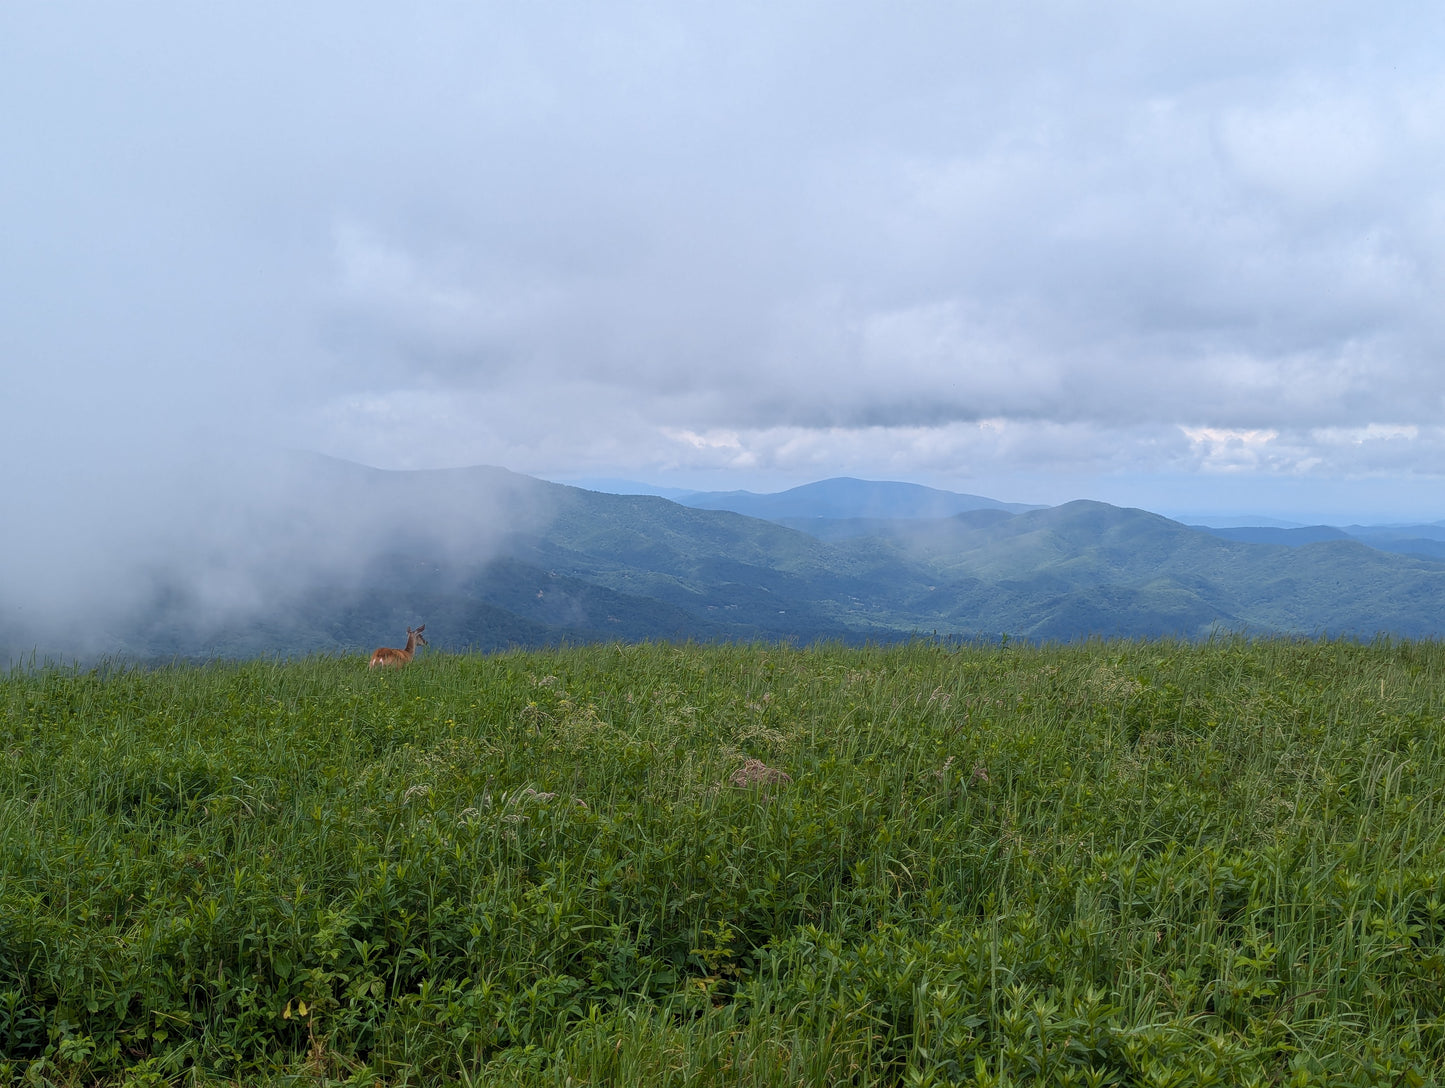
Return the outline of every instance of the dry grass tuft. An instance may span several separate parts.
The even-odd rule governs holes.
[[[767,766],[762,760],[750,758],[728,778],[732,785],[742,788],[753,786],[771,786],[785,784],[792,781],[791,776],[780,769]]]

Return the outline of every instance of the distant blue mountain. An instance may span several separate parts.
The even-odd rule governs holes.
[[[946,518],[966,512],[986,509],[1020,513],[1044,508],[1026,504],[1008,503],[977,495],[947,491],[910,483],[867,481],[851,478],[834,478],[775,493],[760,494],[747,491],[701,492],[679,497],[676,501],[695,509],[724,510],[764,519],[796,524],[799,519],[816,518],[839,519],[903,519]]]
[[[577,478],[564,478],[553,481],[560,484],[608,494],[628,496],[640,495],[662,497],[674,501],[682,501],[689,497],[699,494],[698,489],[669,487],[628,479],[605,477],[581,477]]]
[[[1268,526],[1214,527],[1196,525],[1191,527],[1223,539],[1251,543],[1277,544],[1292,547],[1332,540],[1354,540],[1384,552],[1445,560],[1445,525],[1431,524],[1396,526],[1368,526],[1354,525],[1343,527],[1320,525],[1291,528],[1279,528]]]
[[[1423,539],[1439,541],[1445,541],[1445,521],[1423,524],[1395,525],[1348,525],[1343,527],[1346,532],[1360,539],[1401,540],[1410,539]]]
[[[1223,539],[1252,543],[1278,544],[1293,547],[1322,541],[1351,539],[1352,535],[1337,527],[1322,525],[1282,528],[1266,526],[1214,527],[1195,525],[1191,527]]]

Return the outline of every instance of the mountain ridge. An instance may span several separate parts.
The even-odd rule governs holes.
[[[699,492],[677,498],[681,504],[701,509],[723,509],[771,520],[781,517],[798,518],[937,518],[979,509],[1000,509],[1015,513],[1040,508],[1029,504],[1009,503],[977,495],[948,491],[907,482],[863,480],[851,477],[833,477],[774,493],[756,493],[749,491]]]
[[[1347,534],[1320,539],[1242,540],[1142,510],[1088,500],[1014,510],[997,501],[941,517],[794,517],[777,521],[645,495],[616,495],[550,482],[495,467],[391,472],[326,460],[301,470],[276,525],[278,550],[248,561],[249,609],[207,613],[208,583],[184,564],[156,570],[145,607],[102,624],[85,654],[142,660],[364,650],[425,619],[434,648],[489,650],[603,640],[885,641],[924,635],[1065,640],[1089,637],[1205,637],[1220,628],[1258,634],[1439,637],[1445,634],[1445,561],[1381,550]],[[43,646],[12,622],[0,628],[0,654],[14,661]],[[938,496],[909,488],[891,495],[915,501],[915,512]],[[820,494],[837,509],[839,490]],[[945,492],[948,502],[982,499]],[[877,496],[877,482],[854,493]]]

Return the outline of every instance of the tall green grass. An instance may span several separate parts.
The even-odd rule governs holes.
[[[0,1080],[60,1085],[267,1084],[1436,1085],[1445,1066],[1445,647],[1437,643],[1222,640],[1204,644],[1100,642],[1063,647],[597,646],[547,653],[421,658],[403,671],[368,671],[359,658],[150,670],[27,671],[0,678]]]

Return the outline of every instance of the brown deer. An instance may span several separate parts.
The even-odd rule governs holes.
[[[428,645],[422,634],[425,624],[414,629],[407,627],[407,641],[404,649],[382,647],[375,650],[370,659],[369,668],[393,666],[400,667],[412,662],[417,644],[424,646]]]

